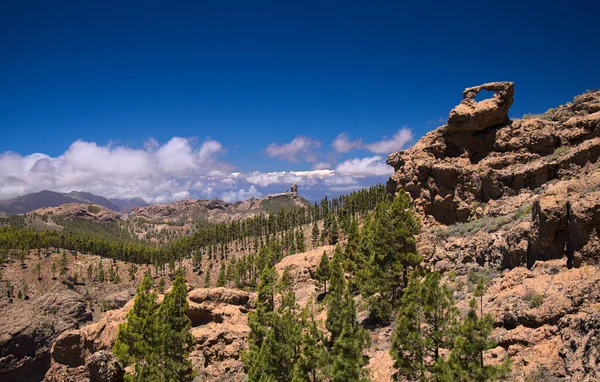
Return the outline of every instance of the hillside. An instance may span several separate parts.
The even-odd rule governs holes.
[[[28,213],[41,208],[52,207],[56,207],[61,205],[70,203],[93,204],[99,205],[114,211],[120,211],[120,207],[114,204],[106,198],[85,192],[73,191],[66,193],[61,193],[45,190],[39,192],[20,196],[12,199],[0,201],[0,216],[5,216]]]
[[[512,120],[508,117],[515,90],[513,82],[498,82],[465,89],[462,102],[451,111],[447,123],[420,139],[413,148],[389,155],[388,162],[396,170],[386,185],[389,196],[408,192],[410,196],[405,209],[395,210],[400,217],[413,210],[423,224],[414,244],[422,258],[413,267],[425,272],[437,271],[456,304],[459,317],[465,317],[475,296],[482,312],[490,314],[492,347],[481,354],[486,365],[498,365],[510,357],[512,362],[508,381],[591,381],[600,379],[600,160],[600,91],[589,92],[543,114]],[[363,254],[369,265],[379,262],[379,238],[396,228],[382,220],[376,232],[371,219],[387,214],[389,205],[376,203],[389,200],[375,187],[369,190],[293,214],[249,221],[241,220],[308,204],[295,193],[287,193],[235,203],[201,200],[190,200],[136,208],[122,221],[149,225],[139,236],[150,230],[191,227],[200,223],[230,223],[177,242],[164,252],[179,254],[166,263],[134,267],[137,280],[145,269],[152,269],[155,285],[164,277],[167,291],[176,265],[183,265],[189,285],[187,314],[191,321],[194,344],[190,358],[201,379],[209,381],[246,380],[241,353],[248,348],[248,314],[256,308],[259,273],[270,262],[280,277],[287,269],[293,280],[293,291],[300,311],[310,300],[316,300],[313,313],[323,331],[331,301],[316,287],[317,267],[324,251],[332,259],[337,241],[344,248],[345,276],[340,270],[340,278],[374,287],[390,280],[355,278],[351,259]],[[101,258],[77,252],[71,269],[51,283],[47,268],[61,256],[51,248],[32,250],[19,265],[17,248],[5,265],[3,277],[22,289],[23,281],[35,286],[30,301],[2,302],[6,310],[0,355],[6,366],[0,374],[23,377],[33,367],[49,381],[85,380],[95,374],[109,380],[121,380],[123,369],[111,352],[119,326],[133,305],[132,292],[135,282],[98,281],[95,273]],[[379,292],[364,297],[360,285],[349,298],[355,304],[360,327],[367,330],[371,342],[362,354],[368,357],[368,371],[373,381],[390,381],[396,370],[390,351],[397,326],[394,319],[377,323],[369,320],[370,297],[382,299]],[[125,281],[132,264],[116,260],[102,265],[115,271]],[[95,266],[84,285],[67,286],[75,271],[81,276],[91,264]],[[40,339],[25,355],[15,351],[15,343],[30,342]],[[41,260],[47,273],[37,282],[31,270]],[[482,89],[496,92],[492,98],[477,103],[474,98]],[[119,308],[100,313],[96,310],[104,304]],[[84,303],[89,288],[94,312]],[[68,308],[57,312],[49,301]],[[65,212],[84,207],[66,205]],[[36,316],[42,310],[41,320],[22,318]],[[54,295],[67,295],[67,303]],[[280,295],[272,305],[283,304]],[[108,213],[103,208],[91,214]],[[479,295],[479,284],[486,288]]]

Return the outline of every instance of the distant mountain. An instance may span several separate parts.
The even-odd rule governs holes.
[[[102,206],[110,210],[117,211],[121,211],[120,207],[103,197],[85,192],[74,191],[67,193],[61,193],[45,190],[39,192],[20,196],[12,199],[0,201],[0,214],[5,216],[10,215],[27,213],[40,208],[51,207],[55,207],[69,203],[74,203],[93,204]]]
[[[143,207],[151,205],[143,199],[138,197],[137,198],[125,199],[119,199],[115,198],[109,199],[111,203],[119,207],[120,211],[127,213],[131,212],[135,207]]]
[[[312,204],[295,193],[287,192],[279,194],[269,195],[259,199],[252,198],[241,202],[229,203],[218,199],[208,200],[189,199],[163,204],[157,204],[133,208],[129,216],[135,218],[142,218],[154,222],[182,224],[193,221],[203,221],[211,223],[218,223],[249,218],[259,214],[267,215],[276,213],[281,210],[288,211],[295,208],[310,206]]]

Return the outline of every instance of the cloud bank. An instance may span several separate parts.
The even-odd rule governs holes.
[[[382,156],[350,159],[336,165],[322,162],[315,163],[312,170],[266,172],[256,171],[244,172],[234,171],[236,166],[221,159],[225,151],[221,143],[210,138],[198,143],[195,139],[175,137],[162,145],[150,138],[142,148],[133,148],[120,145],[99,145],[94,142],[77,140],[61,155],[55,158],[41,152],[24,156],[10,152],[0,153],[0,200],[46,189],[59,192],[68,192],[74,190],[85,191],[110,198],[123,198],[142,197],[148,202],[159,203],[188,198],[219,198],[231,202],[287,190],[291,184],[298,184],[302,195],[314,200],[319,199],[325,194],[339,194],[385,181],[392,172],[392,168],[386,165]],[[294,162],[301,159],[316,162],[317,155],[312,151],[320,146],[320,142],[304,137],[297,137],[290,142],[282,145],[269,145],[267,152],[270,156]]]

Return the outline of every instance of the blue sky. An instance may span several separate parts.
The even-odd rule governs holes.
[[[540,112],[566,102],[587,89],[600,87],[598,3],[590,1],[550,2],[433,2],[405,5],[400,2],[333,1],[271,2],[211,2],[1,1],[0,6],[0,152],[2,160],[0,199],[45,188],[63,191],[78,189],[119,197],[141,196],[157,202],[186,197],[224,197],[230,201],[284,189],[289,180],[297,180],[311,199],[386,180],[389,174],[382,167],[386,154],[414,143],[420,136],[444,122],[450,109],[459,102],[463,88],[501,79],[516,82],[516,94],[511,116]],[[342,132],[355,145],[331,145]],[[289,171],[313,171],[336,171],[331,173],[290,176]],[[277,183],[264,180],[267,174],[277,172]]]

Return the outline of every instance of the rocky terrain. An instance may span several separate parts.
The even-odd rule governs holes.
[[[71,220],[74,219],[83,219],[97,221],[101,223],[106,222],[113,222],[120,219],[122,216],[118,213],[101,206],[76,203],[69,203],[54,207],[47,207],[34,210],[31,214],[42,215],[49,215],[53,217],[60,217]]]
[[[420,252],[431,267],[445,273],[454,286],[456,298],[466,306],[466,295],[479,277],[490,279],[490,287],[484,299],[484,308],[495,317],[495,336],[500,346],[487,356],[499,360],[510,354],[513,360],[513,380],[557,380],[586,381],[598,379],[600,328],[598,322],[600,311],[600,290],[598,286],[600,267],[600,91],[592,91],[576,97],[572,102],[540,114],[513,121],[507,117],[515,91],[513,82],[500,82],[465,89],[462,102],[450,112],[447,124],[427,134],[413,148],[390,155],[386,161],[396,169],[386,186],[391,193],[403,189],[409,192],[425,224],[418,243]],[[475,97],[482,89],[496,92],[491,99],[476,102]]]
[[[202,200],[188,199],[165,204],[157,204],[144,207],[135,207],[129,216],[131,219],[142,218],[155,222],[184,223],[200,220],[212,223],[220,223],[235,220],[245,219],[260,214],[267,214],[275,212],[282,208],[287,209],[306,206],[310,203],[294,192],[290,192],[266,196],[260,199],[254,198],[241,202],[228,203],[218,199],[208,200]]]
[[[515,94],[514,83],[498,82],[465,89],[461,103],[450,112],[447,124],[427,134],[413,148],[388,156],[388,163],[396,169],[387,186],[391,194],[403,189],[409,192],[424,224],[417,243],[425,266],[443,273],[444,280],[452,289],[460,310],[465,312],[478,280],[487,281],[488,289],[482,300],[483,310],[494,317],[494,338],[499,346],[485,353],[486,362],[498,363],[510,355],[513,362],[510,381],[591,381],[600,379],[600,170],[600,90],[575,97],[572,102],[539,115],[511,121],[507,116]],[[120,308],[101,314],[83,309],[77,296],[67,292],[60,329],[45,332],[43,319],[39,325],[30,318],[21,326],[17,313],[10,313],[0,326],[7,327],[0,338],[0,357],[8,375],[26,379],[24,370],[47,370],[46,381],[119,381],[124,371],[111,352],[119,324],[132,304],[133,283],[123,284]],[[201,381],[244,380],[240,354],[247,346],[247,312],[253,308],[255,294],[226,288],[199,288],[201,277],[188,273],[191,331],[197,343],[191,357]],[[215,222],[244,217],[279,205],[283,198],[299,205],[304,201],[292,192],[238,203],[187,200],[169,204],[134,208],[132,217],[164,222],[186,221],[200,219]],[[277,266],[278,273],[288,268],[294,278],[298,303],[301,307],[315,295],[314,272],[324,249],[331,257],[334,247],[326,246],[285,257]],[[393,372],[393,362],[389,353],[393,325],[370,329],[372,340],[369,368],[374,381],[389,381]],[[21,316],[26,317],[52,298],[53,288],[47,293],[36,295],[29,307],[21,307]],[[490,99],[476,103],[475,96],[482,90],[492,90],[496,94]],[[360,319],[366,316],[364,304],[357,298]],[[26,345],[37,341],[44,345],[39,347]],[[325,311],[321,310],[316,316],[323,320]]]
[[[409,192],[428,227],[439,225],[450,227],[432,231],[433,236],[454,237],[461,236],[460,240],[450,240],[454,244],[429,249],[433,262],[448,260],[509,268],[524,265],[531,267],[537,260],[566,258],[570,265],[598,262],[600,210],[598,203],[600,195],[600,90],[575,97],[573,102],[548,111],[544,114],[513,121],[508,119],[508,111],[513,101],[514,83],[489,83],[464,90],[462,102],[450,112],[447,124],[427,134],[411,149],[390,155],[386,161],[396,169],[387,185],[391,193],[403,188]],[[475,97],[480,90],[495,90],[493,98],[475,103]],[[425,241],[436,241],[431,237]]]

